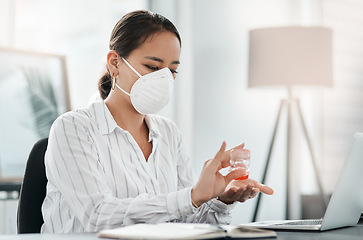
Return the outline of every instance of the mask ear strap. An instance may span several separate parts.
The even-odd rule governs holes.
[[[116,83],[115,82],[116,87],[127,95],[130,96],[130,93],[128,93],[124,90]]]
[[[125,61],[127,60],[122,57],[123,60],[130,68],[132,70],[140,77],[141,77],[143,76],[136,71],[127,61]]]

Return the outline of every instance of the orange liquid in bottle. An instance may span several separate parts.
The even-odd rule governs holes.
[[[248,178],[250,176],[248,174],[241,177],[237,178],[234,179],[237,180],[244,180]]]
[[[245,170],[245,175],[244,175],[240,177],[234,179],[236,180],[244,180],[248,179],[249,175],[249,171],[250,155],[250,150],[246,149],[233,149],[230,154],[230,170],[233,169],[241,168],[241,169]]]

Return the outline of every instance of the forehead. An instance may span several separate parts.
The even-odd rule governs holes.
[[[171,32],[165,31],[161,31],[163,32],[158,32],[150,36],[136,49],[129,55],[141,56],[142,57],[146,55],[151,56],[155,56],[166,61],[175,61],[179,60],[180,54],[181,49],[179,40],[175,34]]]

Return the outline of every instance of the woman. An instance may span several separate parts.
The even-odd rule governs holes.
[[[146,11],[136,11],[125,15],[116,25],[110,38],[110,51],[107,56],[107,73],[100,79],[99,88],[102,100],[96,101],[86,109],[67,113],[59,117],[52,126],[45,161],[48,181],[47,194],[42,207],[44,222],[41,232],[91,232],[138,223],[177,222],[193,222],[228,223],[230,219],[229,214],[234,202],[242,202],[254,197],[260,192],[272,194],[272,189],[253,180],[231,181],[245,173],[240,168],[223,176],[217,171],[229,165],[229,151],[225,150],[226,146],[224,142],[214,159],[206,161],[199,179],[195,185],[190,161],[185,151],[181,136],[175,124],[164,118],[153,114],[162,108],[167,102],[179,63],[181,44],[180,36],[173,24],[162,16]],[[242,144],[236,148],[244,148]]]

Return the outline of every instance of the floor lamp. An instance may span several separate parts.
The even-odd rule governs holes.
[[[286,187],[286,219],[290,219],[290,199],[289,195],[290,185],[290,178],[289,173],[292,160],[291,152],[292,120],[292,107],[297,108],[298,115],[303,130],[304,136],[308,146],[321,201],[324,207],[326,207],[325,198],[310,140],[306,127],[300,105],[299,100],[292,96],[292,88],[297,86],[314,87],[332,87],[332,31],[324,27],[310,27],[291,26],[285,27],[266,28],[251,30],[249,37],[249,87],[284,86],[288,91],[288,98],[281,101],[270,145],[261,183],[265,182],[270,162],[271,154],[273,149],[282,111],[287,109],[287,136]],[[252,221],[256,221],[262,194],[259,194],[256,204]]]

